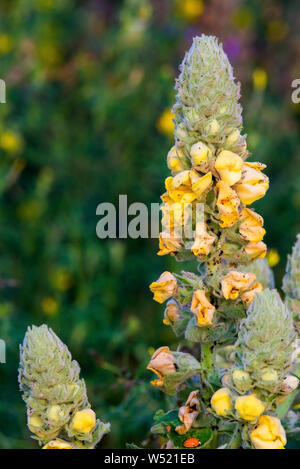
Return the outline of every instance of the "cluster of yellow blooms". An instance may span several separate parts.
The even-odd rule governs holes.
[[[193,145],[188,156],[179,143],[170,150],[167,161],[173,176],[167,178],[165,182],[166,191],[162,196],[163,230],[160,236],[160,248],[159,255],[176,254],[185,248],[184,231],[183,227],[188,221],[185,217],[185,204],[207,204],[208,194],[212,200],[209,208],[216,207],[217,211],[206,210],[206,220],[196,224],[194,232],[194,241],[190,249],[195,256],[200,256],[201,260],[220,249],[218,234],[219,228],[231,228],[236,226],[241,238],[241,243],[245,244],[244,251],[252,259],[266,257],[266,245],[262,242],[266,231],[263,227],[263,218],[248,206],[263,197],[268,189],[269,183],[268,177],[261,172],[266,166],[260,163],[247,162],[240,156],[227,148],[234,146],[240,139],[240,134],[237,128],[228,137],[223,148],[214,148],[200,140]]]
[[[286,443],[285,431],[274,411],[287,395],[297,388],[300,380],[290,374],[295,336],[291,315],[266,277],[253,272],[266,255],[264,220],[250,205],[265,196],[269,186],[269,179],[263,172],[265,165],[257,162],[248,162],[246,139],[241,133],[242,128],[241,109],[238,103],[239,87],[235,82],[228,59],[215,38],[202,36],[194,39],[192,47],[184,59],[176,86],[178,93],[173,111],[175,116],[175,144],[168,153],[167,163],[172,175],[165,180],[166,191],[162,196],[162,231],[159,238],[159,255],[170,254],[180,260],[195,258],[200,264],[197,274],[182,271],[180,275],[165,272],[149,286],[156,302],[166,304],[163,323],[171,327],[177,336],[183,336],[190,343],[201,343],[201,352],[199,362],[191,355],[172,351],[165,345],[153,352],[148,368],[158,377],[150,383],[172,395],[177,391],[188,395],[186,401],[172,421],[166,419],[165,434],[162,429],[163,416],[157,416],[159,424],[154,428],[168,439],[167,447],[247,448],[262,449],[283,449]],[[229,442],[220,430],[229,423],[227,435],[233,432]],[[197,204],[202,204],[202,218],[197,219]],[[192,226],[192,238],[186,234],[186,225]],[[186,211],[186,204],[193,208]],[[198,380],[192,378],[198,374]]]

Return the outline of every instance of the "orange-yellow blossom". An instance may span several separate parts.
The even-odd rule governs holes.
[[[212,244],[213,244],[216,238],[215,236],[210,235],[207,231],[206,226],[204,222],[202,222],[197,224],[195,235],[195,239],[194,243],[191,248],[191,250],[195,256],[203,255],[207,255],[210,253]]]
[[[184,406],[180,407],[179,411],[178,416],[183,425],[177,426],[175,431],[181,435],[186,433],[190,429],[197,418],[200,412],[200,404],[198,396],[200,391],[196,390],[191,392]]]
[[[263,197],[266,193],[269,187],[269,180],[267,176],[261,172],[266,166],[260,163],[255,162],[251,163],[244,163],[242,173],[242,177],[239,183],[234,187],[242,203],[246,205],[249,205]]]
[[[256,275],[253,273],[246,273],[235,271],[230,271],[224,278],[221,283],[222,287],[222,292],[225,299],[235,300],[239,297],[240,292],[248,290],[253,283],[256,279]]]
[[[266,255],[267,251],[267,247],[265,243],[261,241],[262,242],[254,243],[249,243],[249,244],[245,246],[245,253],[251,257],[253,259],[264,258]]]
[[[162,303],[173,296],[176,296],[178,288],[177,280],[171,273],[166,271],[162,274],[156,282],[151,283],[150,289],[154,295],[154,300],[160,303]]]
[[[223,181],[219,181],[216,186],[218,191],[217,206],[219,211],[219,215],[221,220],[220,227],[225,228],[230,227],[236,224],[239,219],[239,209],[240,201],[236,193],[227,183]]]
[[[255,295],[263,291],[263,287],[260,282],[256,282],[250,287],[249,291],[246,292],[241,295],[241,298],[243,302],[247,305],[249,305],[251,304],[253,300]]]
[[[230,186],[234,185],[236,183],[241,179],[242,173],[243,159],[238,155],[230,151],[226,150],[222,150],[219,154],[215,162],[215,168],[218,172],[222,180]]]
[[[197,322],[200,327],[211,325],[213,321],[214,311],[215,313],[215,307],[210,303],[206,297],[205,290],[199,290],[194,291],[191,306],[191,311],[196,316]]]
[[[280,421],[277,417],[273,417],[268,415],[263,415],[259,418],[257,427],[250,433],[250,439],[253,446],[257,449],[284,449],[284,447],[287,442],[286,435]]]
[[[239,229],[240,233],[244,239],[252,243],[259,243],[264,237],[267,231],[263,227],[264,220],[261,216],[252,210],[247,208],[243,208],[241,215],[242,222]]]
[[[176,373],[175,362],[173,355],[170,350],[168,346],[162,346],[154,352],[149,363],[147,367],[148,370],[152,371],[160,378],[152,381],[151,380],[151,384],[155,386],[163,386],[164,376],[165,376],[171,373]]]

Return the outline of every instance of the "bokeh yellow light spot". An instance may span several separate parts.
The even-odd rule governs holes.
[[[5,34],[1,34],[0,37],[0,54],[4,55],[5,54],[9,53],[13,48],[13,40],[10,35]]]
[[[268,82],[268,76],[266,71],[262,68],[256,68],[253,72],[252,78],[253,80],[253,85],[255,89],[261,91],[265,90],[266,87]]]
[[[22,137],[18,134],[12,131],[5,131],[7,132],[3,132],[0,136],[0,148],[7,152],[7,153],[14,154],[20,152],[23,148],[23,141]]]
[[[161,115],[158,119],[157,122],[157,128],[159,132],[163,134],[168,136],[172,136],[175,128],[173,120],[175,116],[169,109],[166,109]]]
[[[52,297],[45,297],[42,301],[41,305],[42,307],[43,312],[48,315],[55,315],[58,311],[58,304],[56,300]]]
[[[280,256],[277,250],[275,249],[270,249],[268,252],[267,256],[267,260],[270,267],[273,267],[277,265],[280,261]]]
[[[267,37],[270,42],[279,42],[284,39],[287,35],[289,29],[287,24],[279,20],[274,20],[269,23],[267,27]]]
[[[176,5],[176,9],[179,16],[184,19],[188,22],[192,22],[197,21],[202,14],[204,10],[204,5],[202,0],[179,0]]]

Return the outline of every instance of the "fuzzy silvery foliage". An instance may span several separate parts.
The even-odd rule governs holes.
[[[225,142],[226,137],[235,129],[242,129],[242,109],[239,103],[240,93],[240,84],[236,83],[231,65],[216,37],[203,35],[194,38],[192,46],[186,55],[181,65],[181,74],[176,82],[177,100],[173,110],[176,115],[176,129],[175,133],[178,139],[185,143],[188,148],[199,139],[199,134],[205,142],[221,145]],[[245,153],[245,141],[243,137],[239,142],[239,148],[235,148],[236,153]],[[211,130],[217,120],[217,131]]]
[[[292,314],[281,299],[279,293],[275,290],[266,289],[261,293],[256,295],[247,313],[247,318],[242,321],[238,337],[238,351],[244,370],[248,371],[255,380],[259,387],[262,375],[264,371],[275,371],[278,376],[278,385],[287,374],[291,371],[292,361],[292,355],[295,349],[296,341],[296,333],[293,324]]]
[[[77,434],[70,428],[70,422],[77,411],[90,408],[85,383],[80,377],[80,366],[72,357],[67,347],[52,330],[45,325],[39,327],[33,326],[27,330],[20,352],[19,383],[23,399],[27,406],[28,426],[40,443],[44,444],[53,439],[59,437],[71,442],[72,446],[86,448],[94,447],[104,434],[109,431],[109,425],[97,420],[95,426],[91,432],[84,434]]]
[[[297,239],[292,251],[292,254],[288,256],[288,260],[287,264],[286,273],[283,279],[283,290],[288,298],[294,299],[300,301],[300,234],[298,234]]]

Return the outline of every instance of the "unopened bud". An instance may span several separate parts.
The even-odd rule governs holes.
[[[242,392],[246,392],[250,389],[252,385],[252,381],[250,377],[249,373],[241,369],[235,369],[232,374],[232,379],[234,384],[236,388]]]
[[[190,153],[193,165],[198,166],[208,161],[208,159],[210,151],[209,147],[205,144],[200,141],[192,145]]]
[[[228,135],[226,139],[226,144],[227,146],[231,146],[237,143],[240,137],[240,133],[238,129],[236,129]]]
[[[212,119],[208,124],[206,128],[207,132],[211,135],[216,135],[220,128],[220,126],[217,120],[216,119]]]
[[[264,386],[268,386],[267,387],[271,386],[275,386],[278,382],[278,374],[276,370],[271,369],[267,369],[262,371],[260,379],[260,383]]]

